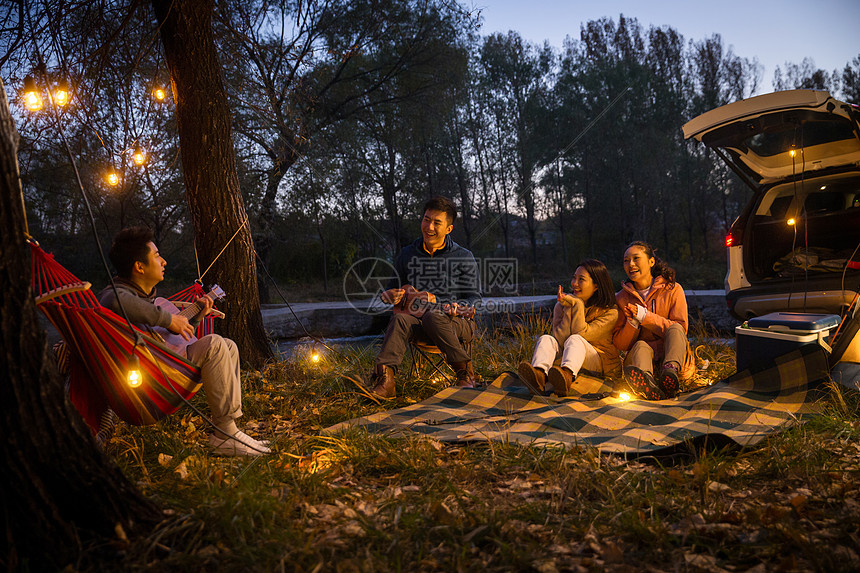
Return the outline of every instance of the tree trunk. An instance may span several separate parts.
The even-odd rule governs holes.
[[[255,263],[264,265],[268,268],[270,261],[271,251],[277,213],[277,197],[280,184],[288,171],[298,158],[294,150],[297,143],[291,146],[287,144],[285,139],[281,138],[274,143],[271,156],[272,166],[267,170],[265,194],[260,202],[258,227],[254,236],[254,242],[258,259]],[[258,280],[258,291],[261,304],[270,304],[268,277],[261,267],[257,272]]]
[[[159,510],[140,494],[115,465],[100,452],[84,422],[65,398],[64,388],[49,350],[32,295],[29,256],[25,233],[24,208],[16,156],[18,137],[9,111],[5,88],[0,79],[0,318],[0,345],[3,355],[0,365],[0,455],[4,461],[0,466],[0,516],[4,530],[0,538],[0,567],[7,570],[59,570],[68,565],[78,569],[81,548],[96,538],[116,538],[115,527],[119,525],[129,534],[147,528],[161,516]]]
[[[187,197],[203,269],[215,261],[206,278],[220,283],[227,293],[223,333],[239,345],[242,362],[252,367],[259,367],[273,356],[262,321],[252,237],[239,185],[233,142],[231,113],[222,82],[222,69],[217,59],[211,24],[214,0],[152,0],[171,77]]]

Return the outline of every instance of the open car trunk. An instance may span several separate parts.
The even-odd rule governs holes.
[[[752,286],[770,281],[832,277],[847,272],[856,287],[858,272],[850,261],[857,261],[860,242],[860,108],[834,99],[827,92],[815,90],[790,90],[758,96],[723,106],[700,115],[683,126],[684,138],[694,138],[714,150],[754,192],[754,197],[733,227],[742,239],[745,278]]]
[[[744,266],[751,285],[767,280],[794,279],[845,273],[853,278],[860,275],[860,227],[860,173],[846,173],[842,175],[807,179],[771,187],[760,194],[746,221],[738,221],[744,228]]]

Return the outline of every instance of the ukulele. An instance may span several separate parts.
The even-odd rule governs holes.
[[[393,312],[397,314],[405,313],[420,318],[428,311],[433,310],[448,314],[445,310],[446,306],[451,303],[438,303],[435,295],[426,291],[419,291],[410,285],[404,285],[403,289],[405,292],[400,302],[394,305]],[[468,319],[474,317],[475,311],[474,307],[468,306],[458,305],[453,315]]]
[[[186,340],[179,334],[173,333],[162,327],[151,327],[152,331],[159,335],[170,349],[181,356],[186,356],[186,347],[198,340],[193,334],[190,339]],[[155,298],[154,304],[158,307],[168,311],[172,314],[178,314],[190,320],[200,313],[204,306],[198,299],[181,310],[171,301],[162,297]],[[226,297],[224,291],[217,285],[213,285],[209,293],[205,295],[216,302]]]

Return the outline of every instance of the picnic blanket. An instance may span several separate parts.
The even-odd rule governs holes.
[[[724,438],[743,446],[754,445],[769,435],[783,430],[818,412],[816,388],[828,377],[827,357],[819,345],[807,345],[756,368],[749,369],[706,387],[664,401],[623,400],[599,379],[579,376],[576,383],[587,391],[571,398],[531,396],[512,371],[502,374],[485,389],[447,388],[419,403],[346,421],[327,428],[325,433],[335,433],[351,428],[361,428],[374,433],[400,434],[417,433],[442,441],[469,442],[492,440],[536,445],[559,444],[596,448],[603,452],[639,454],[653,453],[708,436]]]

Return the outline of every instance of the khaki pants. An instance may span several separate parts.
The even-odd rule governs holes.
[[[202,385],[211,413],[212,421],[217,425],[241,417],[240,359],[237,345],[231,340],[216,334],[211,334],[203,337],[186,348],[187,358],[201,368]]]
[[[659,361],[661,366],[667,362],[676,362],[679,368],[683,367],[689,343],[683,328],[680,324],[674,324],[666,329],[663,342],[663,357],[655,356],[652,348],[644,341],[636,341],[628,352],[624,360],[624,366],[634,366],[646,372],[653,374],[655,360]]]

